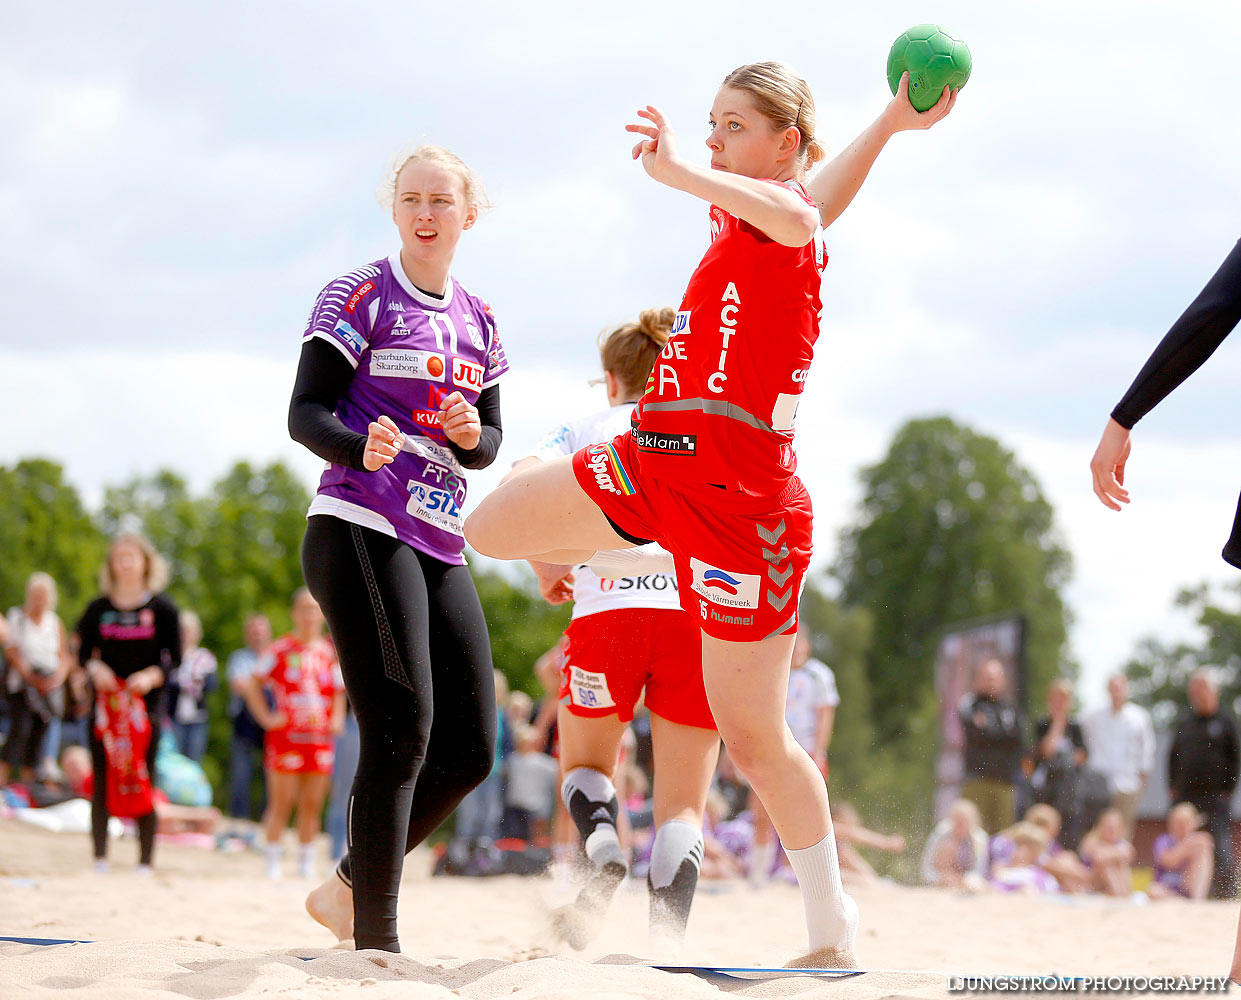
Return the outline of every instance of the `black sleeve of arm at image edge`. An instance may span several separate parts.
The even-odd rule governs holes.
[[[1176,388],[1208,359],[1241,319],[1241,241],[1239,241],[1212,278],[1159,343],[1120,402],[1110,414],[1122,426],[1130,428]]]
[[[315,337],[304,341],[288,415],[288,428],[291,437],[328,462],[364,472],[363,457],[368,436],[347,429],[335,414],[335,409],[353,377],[353,368],[339,350],[320,338]]]
[[[466,450],[449,441],[449,446],[463,467],[471,469],[482,469],[492,464],[498,453],[502,438],[502,433],[499,386],[493,385],[481,390],[475,405],[479,413],[481,432],[478,444],[472,449]]]

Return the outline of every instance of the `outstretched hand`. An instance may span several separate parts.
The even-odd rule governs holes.
[[[900,80],[896,93],[883,114],[888,118],[892,131],[917,130],[929,128],[950,113],[956,102],[959,91],[953,91],[946,85],[936,105],[923,112],[917,111],[910,102],[908,95],[909,73],[905,71]]]
[[[1131,432],[1110,417],[1090,464],[1095,494],[1105,506],[1117,511],[1121,510],[1120,504],[1130,502],[1129,492],[1123,487],[1126,463],[1131,449]]]
[[[649,105],[637,111],[637,116],[647,120],[650,124],[634,123],[626,126],[626,131],[644,136],[632,149],[632,159],[641,159],[643,167],[652,178],[665,183],[679,164],[675,134],[662,113],[655,107]]]

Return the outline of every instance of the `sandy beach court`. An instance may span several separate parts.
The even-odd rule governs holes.
[[[832,997],[838,1000],[947,996],[947,974],[1026,973],[1145,975],[1222,975],[1228,967],[1237,918],[1237,904],[1172,902],[1143,906],[1091,898],[970,897],[943,891],[883,885],[856,893],[863,914],[858,957],[867,968],[889,970],[831,982],[792,977],[763,982],[709,981],[641,966],[647,953],[645,884],[633,880],[613,904],[611,929],[583,954],[556,944],[549,931],[548,911],[573,896],[573,886],[546,878],[430,878],[430,854],[416,851],[407,864],[401,900],[402,956],[333,950],[330,935],[307,917],[301,905],[310,883],[291,878],[276,884],[264,879],[260,854],[253,852],[230,854],[160,843],[154,876],[135,875],[136,844],[130,839],[111,843],[112,871],[94,873],[86,835],[53,834],[10,820],[0,822],[0,935],[85,940],[93,943],[50,947],[0,943],[0,996],[100,1000],[260,997],[430,1000],[450,997],[566,1000],[584,998]],[[805,944],[800,900],[794,886],[780,884],[756,892],[739,883],[704,883],[699,890],[681,962],[717,965],[781,965]]]

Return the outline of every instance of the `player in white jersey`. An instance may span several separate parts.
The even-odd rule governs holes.
[[[650,712],[654,755],[654,816],[657,829],[648,877],[651,933],[657,947],[673,946],[682,939],[703,858],[702,818],[720,743],[706,698],[701,667],[701,645],[697,623],[682,609],[670,558],[667,573],[638,570],[632,576],[600,575],[585,565],[562,577],[560,569],[533,562],[544,596],[554,604],[572,597],[575,609],[566,636],[558,719],[563,800],[583,839],[592,870],[576,901],[556,914],[557,931],[573,946],[581,949],[595,935],[613,893],[628,873],[628,860],[619,843],[616,825],[620,807],[612,781],[622,737],[641,696]],[[610,331],[599,345],[610,407],[557,428],[530,455],[516,463],[512,473],[571,454],[588,445],[609,441],[627,430],[633,408],[655,359],[668,339],[675,311],[646,309],[637,321]]]

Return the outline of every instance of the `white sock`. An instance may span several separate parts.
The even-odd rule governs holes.
[[[314,843],[311,844],[299,844],[297,865],[298,867],[298,876],[301,878],[314,878]]]
[[[672,555],[656,543],[637,547],[596,551],[587,563],[588,567],[599,576],[606,578],[621,578],[629,576],[674,572],[674,564]]]
[[[266,872],[269,880],[279,881],[282,877],[283,846],[279,843],[268,843],[265,850],[266,860]]]
[[[776,852],[776,841],[773,833],[772,838],[766,844],[754,842],[751,847],[747,877],[749,884],[754,888],[758,888],[768,883]]]
[[[834,835],[830,833],[821,842],[808,848],[797,850],[785,850],[799,883],[806,915],[810,952],[825,948],[854,949],[858,924],[858,907],[845,891],[841,879],[837,850]]]

